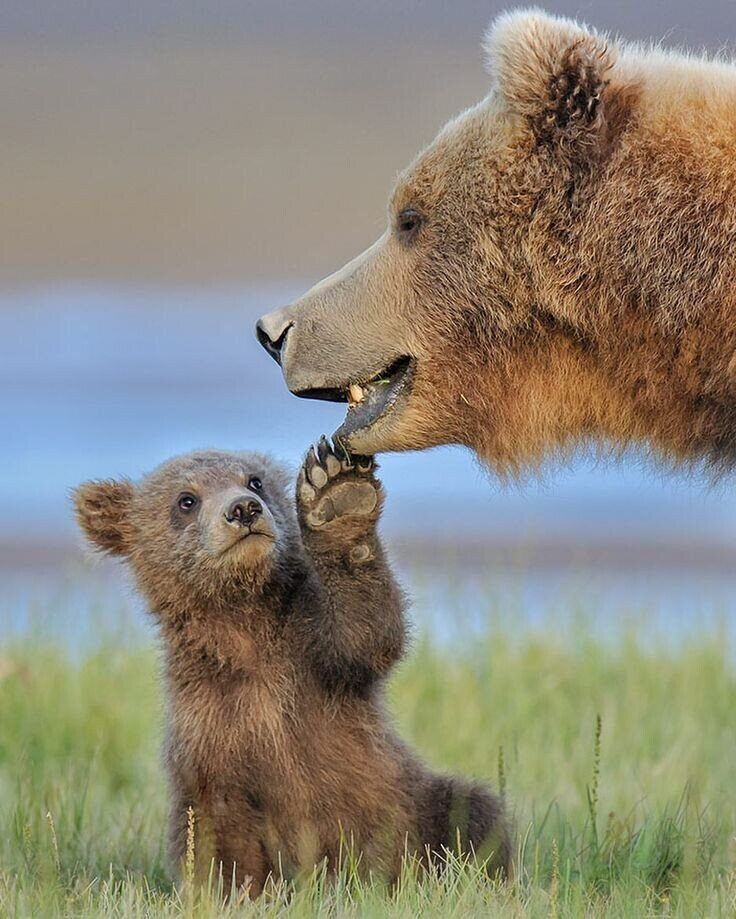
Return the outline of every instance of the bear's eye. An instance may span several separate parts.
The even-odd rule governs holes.
[[[198,498],[191,493],[187,493],[185,492],[180,495],[177,501],[177,505],[180,510],[186,513],[190,512],[198,505]]]
[[[262,482],[260,478],[256,476],[251,476],[248,482],[249,489],[256,491],[260,491],[262,488]]]
[[[396,229],[399,236],[404,241],[412,241],[416,236],[423,222],[423,217],[418,211],[412,208],[407,208],[400,212],[396,221]]]

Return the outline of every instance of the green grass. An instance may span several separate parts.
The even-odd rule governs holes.
[[[435,766],[501,782],[517,825],[517,876],[513,885],[492,886],[475,865],[456,863],[444,877],[422,875],[409,866],[396,891],[359,881],[348,866],[330,886],[319,877],[296,888],[276,887],[254,905],[234,900],[224,907],[214,894],[172,885],[164,859],[165,788],[158,758],[161,718],[155,651],[139,638],[126,640],[104,628],[89,649],[72,653],[38,631],[4,646],[0,655],[0,916],[212,916],[231,915],[438,916],[735,916],[736,908],[736,669],[726,633],[713,628],[677,644],[661,640],[646,625],[629,625],[602,642],[579,618],[538,629],[493,620],[472,642],[438,645],[421,638],[391,685],[392,708],[402,731]]]

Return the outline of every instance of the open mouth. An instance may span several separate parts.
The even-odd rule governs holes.
[[[299,397],[342,402],[347,402],[348,408],[345,420],[335,433],[335,437],[348,439],[356,433],[367,429],[391,412],[399,401],[407,396],[410,390],[414,369],[414,360],[408,356],[402,356],[382,371],[364,382],[351,382],[344,387],[324,388],[305,390],[296,393]]]

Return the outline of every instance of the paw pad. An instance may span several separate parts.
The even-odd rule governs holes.
[[[311,529],[318,529],[339,518],[346,517],[369,518],[377,508],[379,497],[378,484],[373,476],[375,464],[371,457],[360,457],[350,460],[342,450],[332,444],[323,436],[315,449],[311,448],[308,452],[299,475],[297,494],[302,518]]]
[[[353,547],[350,552],[350,561],[355,564],[361,564],[369,561],[372,557],[372,553],[368,545],[364,544],[360,544]]]

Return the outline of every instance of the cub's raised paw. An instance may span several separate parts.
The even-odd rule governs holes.
[[[310,447],[300,471],[297,484],[297,496],[300,518],[311,530],[319,530],[342,518],[352,518],[356,521],[372,522],[376,519],[379,506],[379,484],[374,476],[375,464],[372,457],[349,457],[338,447],[333,445],[323,436],[315,449]]]

